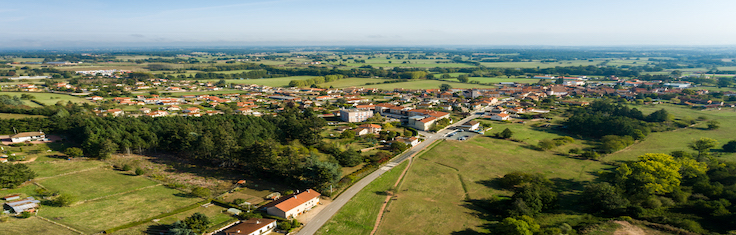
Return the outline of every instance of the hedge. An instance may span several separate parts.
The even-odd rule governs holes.
[[[129,228],[147,223],[155,219],[159,219],[162,218],[194,209],[200,206],[210,202],[210,200],[206,200],[204,201],[195,203],[185,207],[180,208],[170,212],[157,215],[158,216],[151,217],[146,219],[133,222],[120,226],[106,230],[105,229],[104,233],[109,234],[120,230]]]

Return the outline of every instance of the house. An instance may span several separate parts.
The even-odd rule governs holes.
[[[510,115],[506,113],[496,113],[491,116],[490,117],[491,120],[503,121],[508,120],[510,119]]]
[[[197,113],[201,110],[200,109],[195,107],[191,107],[186,109],[185,108],[184,113]]]
[[[355,131],[357,136],[360,136],[365,135],[370,133],[370,131],[366,128],[356,128]]]
[[[469,121],[464,123],[459,127],[461,128],[469,130],[477,130],[479,127],[480,123],[476,121],[471,120]]]
[[[397,137],[396,136],[395,141],[401,142],[408,145],[413,146],[417,146],[415,145],[419,144],[419,139],[416,137]]]
[[[5,201],[9,201],[16,200],[20,199],[20,194],[13,194],[15,195],[10,195],[6,196],[3,198]]]
[[[374,114],[373,111],[366,109],[344,109],[340,110],[340,117],[342,121],[349,122],[361,122],[365,121],[369,118],[373,117]]]
[[[434,117],[417,116],[413,116],[408,118],[408,126],[414,128],[418,130],[426,131],[430,129],[431,127],[438,119]]]
[[[151,109],[149,108],[144,108],[146,107],[140,109],[138,110],[144,114],[147,114],[151,112]]]
[[[105,99],[102,97],[98,96],[95,96],[91,97],[91,100],[94,101],[99,101]]]
[[[372,133],[376,134],[382,130],[382,127],[380,125],[374,124],[362,124],[364,125],[360,125],[359,128],[363,128],[367,129],[370,133]]]
[[[36,200],[32,197],[28,197],[28,198],[21,200],[6,203],[6,205],[10,207],[16,214],[20,214],[21,212],[32,209],[38,208],[39,206],[40,201]]]
[[[270,219],[261,218],[259,219],[250,219],[239,223],[223,231],[225,235],[257,235],[266,234],[272,231],[276,226],[276,220]]]
[[[124,111],[120,109],[108,109],[107,112],[111,115],[116,116],[120,116],[124,114]]]
[[[288,196],[282,197],[274,201],[263,206],[266,210],[268,214],[284,218],[293,218],[297,216],[310,210],[319,204],[321,194],[311,189],[307,189],[306,191],[298,192]]]
[[[46,138],[44,133],[42,132],[24,132],[13,135],[10,136],[12,144],[13,143],[21,143],[27,141],[35,141],[42,140]]]

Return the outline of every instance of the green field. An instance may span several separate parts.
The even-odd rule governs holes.
[[[46,116],[38,115],[30,115],[22,114],[4,113],[0,113],[0,119],[13,119],[32,118],[46,118]]]
[[[702,137],[706,137],[715,139],[719,141],[721,145],[726,143],[731,140],[736,140],[736,110],[729,108],[725,108],[719,111],[715,110],[707,110],[703,111],[692,109],[686,106],[664,104],[653,106],[634,106],[638,109],[647,114],[663,108],[678,118],[696,119],[701,116],[705,117],[709,120],[715,120],[720,122],[720,128],[715,130],[707,130],[705,121],[700,122],[691,128],[681,129],[668,132],[656,132],[649,135],[642,141],[634,144],[623,150],[605,157],[606,160],[620,160],[629,159],[647,153],[668,153],[678,150],[682,150],[692,152],[687,146],[691,142]],[[732,153],[719,152],[720,146],[718,146],[712,151],[723,154],[722,159],[732,161],[736,161],[736,154]]]
[[[80,172],[59,177],[54,177],[42,180],[38,183],[49,189],[72,195],[79,200],[87,200],[107,196],[132,190],[148,186],[156,185],[157,183],[140,176],[127,175],[108,169],[99,168]]]
[[[200,198],[196,198],[185,196],[182,192],[162,186],[157,186],[137,191],[85,203],[69,207],[54,207],[48,206],[44,207],[39,211],[39,215],[52,220],[56,222],[61,223],[87,233],[95,233],[100,231],[118,226],[171,211],[181,207],[186,206],[201,200]],[[111,181],[107,184],[113,184]]]
[[[154,228],[159,227],[163,225],[168,225],[172,224],[177,221],[182,220],[190,216],[195,213],[201,213],[208,217],[212,225],[218,225],[225,222],[230,221],[236,220],[236,218],[226,213],[222,212],[228,208],[219,207],[215,205],[211,205],[205,208],[200,206],[194,209],[177,214],[162,218],[157,222],[152,222],[146,223],[141,225],[118,231],[114,232],[114,234],[127,235],[140,235],[145,234],[148,229],[153,227]]]
[[[382,83],[386,81],[390,81],[389,79],[371,78],[346,78],[335,81],[319,84],[320,87],[332,87],[336,88],[357,87],[370,87],[374,85],[364,85],[367,83]]]
[[[333,234],[337,235],[362,234],[369,234],[372,229],[381,206],[386,197],[385,192],[392,187],[407,164],[406,162],[395,167],[390,171],[385,173],[381,176],[369,184],[357,194],[336,214],[322,227],[318,230],[316,234],[321,235]]]
[[[252,79],[236,80],[230,79],[226,80],[227,83],[242,84],[253,84],[269,86],[274,87],[283,87],[288,85],[291,80],[303,80],[315,77],[313,76],[293,76],[289,77],[268,78],[258,79]],[[204,79],[198,81],[202,82],[218,82],[220,79]]]
[[[87,103],[91,102],[83,98],[77,97],[69,95],[61,94],[48,93],[30,92],[0,92],[0,95],[18,96],[19,98],[23,94],[29,94],[35,96],[35,101],[36,100],[46,105],[53,105],[60,101],[66,102],[69,101],[76,103]]]
[[[99,168],[104,165],[106,165],[104,162],[92,160],[84,161],[77,161],[55,160],[57,161],[34,162],[26,164],[26,165],[37,173],[37,178],[42,178],[56,176],[62,174],[69,173],[77,171],[84,170]]]
[[[0,235],[8,235],[31,234],[44,234],[65,235],[80,234],[73,231],[63,227],[41,219],[37,217],[31,217],[26,219],[18,219],[12,218],[7,222],[0,222]]]
[[[496,84],[502,82],[506,82],[527,83],[535,83],[539,81],[539,79],[519,78],[511,77],[513,78],[503,77],[469,77],[470,82],[471,81],[477,81],[481,83],[489,83]],[[449,79],[444,79],[444,81],[460,82],[455,78],[451,78]]]
[[[440,84],[448,84],[455,88],[489,88],[494,86],[479,85],[477,84],[462,83],[434,80],[410,80],[406,82],[392,83],[385,84],[367,85],[363,87],[370,88],[376,88],[386,90],[392,90],[396,88],[415,89],[439,89]]]

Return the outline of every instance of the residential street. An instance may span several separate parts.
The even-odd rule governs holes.
[[[300,230],[296,235],[313,235],[321,227],[333,216],[352,198],[361,190],[371,182],[379,177],[384,173],[390,170],[395,166],[401,163],[410,157],[429,146],[434,140],[444,139],[447,134],[453,131],[451,127],[455,127],[470,120],[480,117],[479,113],[484,111],[479,111],[465,118],[448,126],[444,129],[436,133],[431,133],[420,131],[419,134],[425,137],[425,140],[416,146],[395,158],[389,163],[372,173],[362,179],[346,190],[341,195],[325,208]]]

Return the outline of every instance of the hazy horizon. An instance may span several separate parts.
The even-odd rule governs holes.
[[[569,46],[736,46],[736,18],[730,10],[736,8],[736,1],[715,0],[709,1],[635,1],[631,0],[599,2],[573,0],[551,1],[533,0],[508,2],[504,1],[386,1],[354,2],[330,0],[220,1],[214,3],[194,1],[142,1],[138,0],[122,2],[82,0],[61,2],[55,1],[11,2],[0,5],[0,21],[4,26],[4,35],[0,39],[0,48],[9,49],[124,47],[195,47],[302,46],[464,46],[471,47],[538,46],[542,47]]]

